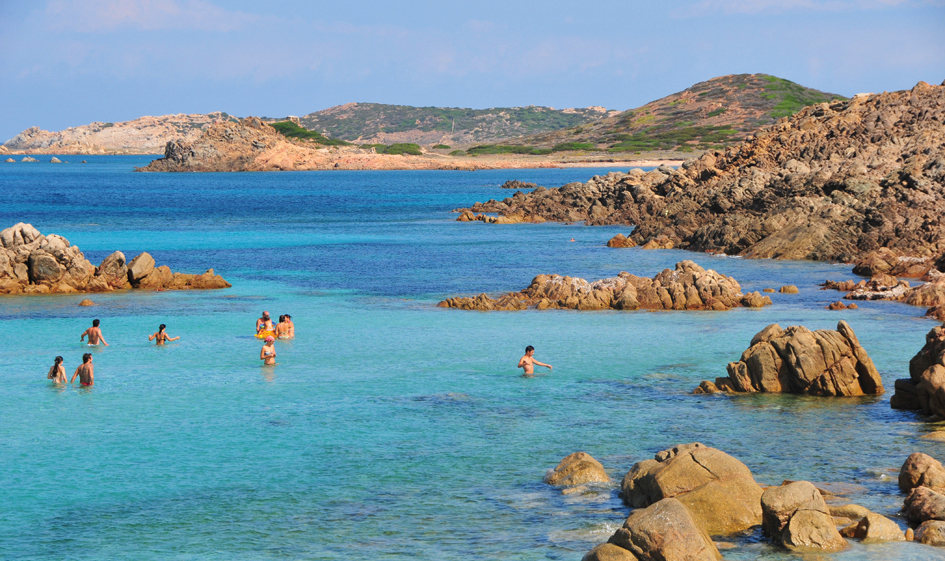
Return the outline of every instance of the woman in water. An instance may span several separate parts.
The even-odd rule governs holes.
[[[159,331],[150,336],[149,337],[149,341],[157,339],[156,345],[162,345],[169,341],[175,341],[180,339],[180,336],[176,337],[169,337],[165,331],[166,325],[162,323],[159,327]]]
[[[260,352],[260,359],[263,360],[265,365],[274,365],[275,363],[276,353],[274,347],[274,337],[269,336],[265,338],[265,343]]]
[[[289,338],[288,330],[287,316],[281,315],[279,318],[279,323],[275,327],[275,334],[278,339],[284,339]]]
[[[60,356],[55,356],[54,362],[47,375],[48,379],[52,380],[56,383],[66,383],[66,377],[63,362],[63,358]]]

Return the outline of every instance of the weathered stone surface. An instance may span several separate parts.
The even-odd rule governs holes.
[[[604,543],[595,547],[582,558],[582,561],[637,561],[637,557],[628,550],[610,543]]]
[[[929,331],[926,336],[926,345],[909,361],[910,380],[896,380],[896,393],[891,400],[891,407],[898,409],[912,409],[921,410],[928,414],[945,418],[945,326],[938,326]]]
[[[779,290],[780,293],[789,294],[798,294],[799,290],[797,286],[793,285],[784,285]]]
[[[938,520],[945,521],[945,495],[941,494],[930,488],[921,486],[913,489],[905,500],[902,512],[905,517],[914,522],[920,523],[929,520]]]
[[[945,547],[945,521],[935,520],[929,520],[924,522],[915,530],[914,537],[915,541],[923,544],[932,546]]]
[[[895,522],[890,519],[878,514],[870,512],[859,521],[853,533],[854,538],[867,542],[905,541],[905,536],[903,531]]]
[[[79,306],[85,307],[94,306],[95,304],[92,300],[88,299],[83,299],[79,304]]]
[[[768,487],[760,498],[763,512],[763,530],[766,535],[776,542],[792,549],[813,549],[829,551],[838,551],[845,548],[847,544],[836,528],[821,494],[813,484],[804,480],[777,487]]]
[[[593,482],[608,482],[609,478],[600,462],[587,453],[580,451],[569,455],[562,459],[558,465],[545,476],[544,481],[550,485],[563,486],[578,485]]]
[[[895,277],[920,278],[926,275],[934,266],[934,259],[927,257],[913,257],[899,254],[888,247],[882,247],[877,250],[869,253],[857,260],[853,269],[854,274],[871,277],[881,274],[889,275]]]
[[[714,561],[721,559],[721,555],[705,531],[696,523],[688,510],[679,500],[672,498],[665,498],[646,508],[633,510],[622,527],[610,538],[608,542],[628,550],[640,561]]]
[[[741,462],[719,450],[696,443],[677,446],[659,453],[654,460],[645,460],[634,465],[624,478],[621,485],[623,501],[634,508],[646,507],[668,497],[678,498],[688,509],[694,520],[711,535],[724,535],[742,531],[761,522],[760,498],[762,490],[754,480],[749,469]]]
[[[0,231],[0,294],[59,294],[81,292],[104,292],[120,288],[132,288],[131,280],[137,274],[136,287],[168,289],[215,288],[230,287],[228,283],[211,269],[201,275],[186,275],[172,272],[166,266],[155,270],[153,258],[145,252],[132,262],[133,267],[127,267],[122,252],[115,252],[104,259],[98,269],[86,259],[78,247],[72,245],[64,237],[54,234],[45,236],[28,224],[19,223],[14,226]],[[150,274],[158,269],[158,274]]]
[[[576,183],[521,196],[507,204],[495,201],[473,205],[472,212],[522,213],[556,221],[638,225],[631,235],[640,246],[662,238],[679,248],[759,258],[809,259],[851,262],[885,246],[899,256],[922,258],[937,257],[945,253],[945,222],[940,219],[945,203],[945,152],[945,87],[919,82],[912,90],[860,96],[847,101],[811,106],[723,152],[709,152],[675,170],[596,176],[584,184]]]
[[[782,330],[777,324],[770,325],[756,335],[738,362],[729,363],[727,379],[736,392],[777,392],[826,396],[854,396],[882,394],[884,390],[880,375],[848,324],[841,320],[836,331],[820,330],[813,332],[802,326],[792,326]]]
[[[152,256],[145,251],[137,256],[127,265],[129,280],[132,284],[136,284],[149,275],[153,270],[155,266],[155,262]]]
[[[617,234],[606,243],[607,247],[616,248],[631,248],[636,246],[636,243],[632,239],[627,237],[622,234]]]
[[[760,296],[757,292],[746,295],[741,293],[741,287],[735,279],[703,268],[691,261],[684,261],[676,264],[675,270],[666,269],[651,279],[622,272],[616,277],[590,282],[583,279],[557,275],[540,275],[535,277],[529,287],[520,292],[509,293],[495,300],[484,294],[474,297],[456,297],[440,302],[437,306],[470,310],[518,310],[526,308],[592,310],[614,309],[621,310],[654,309],[677,310],[725,310],[734,307],[758,307],[771,304],[770,298]]]
[[[940,461],[924,453],[916,452],[909,456],[902,466],[898,479],[899,487],[903,492],[908,492],[917,487],[923,486],[931,488],[945,488],[945,468]]]

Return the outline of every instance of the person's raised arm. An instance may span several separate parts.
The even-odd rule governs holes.
[[[158,334],[157,332],[150,336],[149,337],[149,341],[152,341]]]
[[[175,341],[180,339],[180,336],[176,337],[169,337],[168,336],[167,341]]]
[[[539,365],[540,366],[547,367],[549,370],[553,368],[552,367],[551,365],[540,362],[534,359],[532,359],[533,364]]]

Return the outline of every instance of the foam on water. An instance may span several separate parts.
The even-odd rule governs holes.
[[[43,232],[63,234],[96,263],[117,248],[130,257],[144,250],[176,271],[201,272],[211,266],[235,285],[226,291],[97,293],[94,308],[78,308],[76,296],[0,298],[0,337],[7,342],[0,426],[2,489],[0,559],[331,559],[335,558],[502,559],[576,558],[607,537],[628,515],[613,487],[568,496],[542,483],[543,474],[565,455],[583,449],[600,460],[616,483],[633,463],[678,443],[700,441],[741,458],[764,485],[797,479],[858,484],[845,498],[891,516],[902,503],[894,474],[910,452],[921,450],[945,458],[945,443],[921,438],[928,430],[914,414],[890,410],[887,396],[836,400],[786,396],[691,396],[699,381],[725,375],[725,363],[737,359],[755,333],[769,323],[833,329],[840,318],[849,321],[891,390],[933,324],[918,307],[866,301],[858,311],[835,312],[822,309],[840,294],[818,290],[817,282],[851,278],[849,266],[825,263],[743,260],[668,250],[609,249],[603,243],[630,228],[549,224],[501,226],[457,223],[451,209],[513,194],[496,186],[513,178],[554,187],[610,170],[536,170],[477,172],[324,172],[256,174],[131,174],[144,159],[88,157],[89,165],[0,166],[0,226],[29,221]],[[685,258],[736,278],[746,292],[795,283],[800,295],[771,294],[772,307],[724,312],[539,312],[479,313],[435,308],[442,297],[521,290],[538,274],[559,273],[593,281],[625,271],[649,277]],[[100,317],[109,348],[95,348],[96,386],[91,390],[50,386],[44,376],[54,356],[63,355],[69,377],[87,348],[77,339],[93,317]],[[278,341],[278,366],[260,368],[253,325],[261,310],[292,314],[299,334],[293,342]],[[855,546],[832,559],[927,559],[928,550],[914,544]],[[729,559],[791,559],[751,534],[725,553]],[[514,366],[528,343],[554,371],[524,380]],[[159,349],[146,340],[161,322],[181,341]]]

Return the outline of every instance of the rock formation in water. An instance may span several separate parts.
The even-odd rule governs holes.
[[[945,326],[938,326],[929,331],[926,336],[926,344],[910,361],[909,368],[910,378],[895,380],[895,393],[889,402],[893,409],[919,410],[930,415],[935,419],[945,419]]]
[[[945,202],[945,87],[921,82],[909,91],[857,96],[850,100],[812,106],[756,134],[755,138],[721,152],[710,152],[676,170],[662,168],[648,172],[613,173],[553,189],[536,189],[530,194],[517,193],[501,202],[476,203],[470,210],[477,212],[519,213],[556,221],[637,225],[631,236],[640,246],[662,237],[678,248],[763,258],[830,260],[849,262],[885,247],[899,257],[939,260],[945,251],[945,222],[941,211]]]
[[[790,549],[813,549],[825,551],[839,551],[847,547],[847,543],[838,531],[820,491],[808,481],[799,481],[766,489],[761,497],[761,506],[763,513],[763,530],[765,535],[774,541]]]
[[[520,292],[513,292],[495,299],[483,294],[473,297],[456,297],[439,302],[440,307],[485,311],[523,310],[529,307],[540,309],[602,310],[606,309],[627,310],[647,309],[656,310],[725,310],[735,307],[760,307],[772,304],[769,297],[762,296],[757,292],[742,295],[740,286],[736,280],[711,270],[706,270],[690,260],[676,263],[675,270],[666,269],[653,278],[638,277],[622,271],[617,277],[590,282],[583,279],[557,275],[540,275],[534,278],[530,286]]]
[[[878,395],[884,392],[881,377],[851,328],[845,321],[839,321],[836,331],[822,330],[812,331],[802,326],[791,326],[784,330],[777,324],[769,325],[753,337],[750,347],[742,354],[740,361],[727,364],[728,377],[717,378],[714,383],[705,380],[694,393],[715,393],[719,391],[787,393],[827,396],[849,396]]]
[[[546,474],[544,481],[550,485],[561,486],[568,486],[581,485],[593,482],[608,482],[609,478],[601,463],[585,452],[580,451],[569,455],[562,459],[557,466]]]
[[[77,246],[73,246],[63,237],[55,234],[43,235],[30,224],[19,223],[0,232],[0,294],[36,294],[88,292],[103,292],[119,289],[140,289],[167,290],[224,288],[232,286],[211,269],[201,275],[174,273],[166,266],[155,267],[154,259],[144,252],[127,264],[124,254],[117,251],[106,257],[97,268],[87,260]]]

